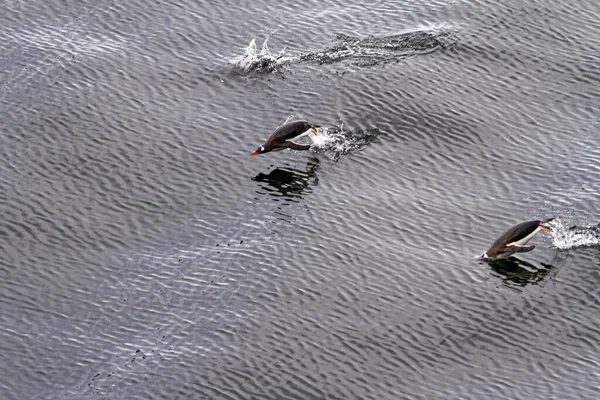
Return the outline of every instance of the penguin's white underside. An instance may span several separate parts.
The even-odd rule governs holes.
[[[533,232],[523,238],[516,241],[510,243],[505,246],[505,248],[509,249],[509,251],[506,251],[501,253],[496,256],[496,258],[500,259],[509,257],[510,256],[516,252],[510,252],[510,246],[511,247],[524,247],[533,237],[536,233],[540,231],[541,227],[537,227]]]
[[[301,138],[305,136],[310,134],[311,133],[311,129],[308,129],[308,130],[303,133],[302,133],[297,136],[293,138],[288,139],[285,141],[294,142],[296,140]]]

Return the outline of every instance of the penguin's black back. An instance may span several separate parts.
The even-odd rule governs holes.
[[[517,241],[527,236],[537,229],[542,221],[538,220],[533,220],[520,223],[510,228],[501,235],[492,246],[492,248],[503,246],[510,243]]]
[[[302,120],[298,120],[287,123],[279,127],[275,130],[271,136],[268,141],[274,144],[280,144],[286,141],[294,138],[310,129],[312,125],[308,121]]]

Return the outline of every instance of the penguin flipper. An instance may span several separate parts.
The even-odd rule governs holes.
[[[303,151],[305,150],[309,150],[311,146],[310,144],[299,144],[294,142],[288,141],[283,146],[291,149]]]
[[[511,252],[509,253],[516,252],[527,252],[533,250],[535,247],[535,245],[527,246],[523,246],[511,245],[513,246],[508,246],[501,250],[500,249],[500,253]]]

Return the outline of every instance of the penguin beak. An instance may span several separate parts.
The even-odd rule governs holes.
[[[317,131],[315,127],[312,127],[311,129],[315,136],[316,134],[317,136]]]
[[[256,151],[252,153],[251,152],[251,156],[255,156],[261,153],[258,151]]]
[[[540,225],[540,229],[547,232],[553,232],[553,229],[550,227],[542,225]]]

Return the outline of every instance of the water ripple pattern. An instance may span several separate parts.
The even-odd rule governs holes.
[[[586,399],[599,398],[600,279],[600,132],[599,11],[597,1],[396,0],[367,2],[328,0],[238,2],[115,0],[24,2],[0,0],[0,205],[0,399],[395,399]],[[493,264],[474,261],[505,229],[519,222],[557,215],[552,236],[543,232],[531,240],[535,250]],[[292,119],[307,119],[321,127],[309,150],[250,155],[280,124]]]

